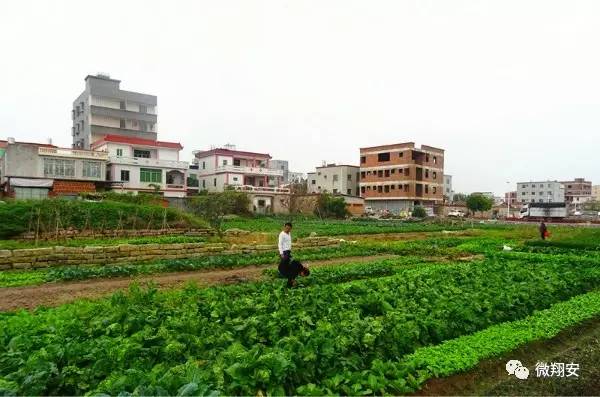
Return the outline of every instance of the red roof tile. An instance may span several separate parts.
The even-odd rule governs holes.
[[[149,146],[171,148],[180,150],[184,148],[180,143],[170,142],[166,142],[153,140],[134,137],[130,137],[117,135],[110,135],[110,134],[92,144],[92,148],[98,146],[103,143],[107,142],[122,143],[128,144]]]

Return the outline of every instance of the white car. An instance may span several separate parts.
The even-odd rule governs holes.
[[[448,213],[448,217],[464,217],[464,213],[462,211],[458,210],[452,210]]]

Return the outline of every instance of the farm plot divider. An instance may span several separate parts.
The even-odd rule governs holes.
[[[144,262],[155,260],[192,258],[220,254],[246,254],[271,251],[275,253],[278,247],[274,244],[258,244],[238,245],[234,244],[196,242],[198,243],[148,244],[134,245],[128,244],[108,246],[64,247],[60,246],[30,249],[0,250],[0,270],[41,268],[68,265],[98,265],[118,263]],[[295,248],[306,248],[324,246],[339,246],[340,242],[338,239],[323,237],[312,237],[298,240],[294,245]]]

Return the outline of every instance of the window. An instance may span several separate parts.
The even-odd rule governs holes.
[[[228,164],[228,159],[227,161],[226,159],[222,161],[222,165],[225,166],[229,165]]]
[[[83,177],[96,178],[100,179],[101,175],[101,163],[96,161],[83,161]]]
[[[391,171],[391,174],[395,174],[395,169],[391,169],[390,173]]]
[[[122,157],[123,155],[123,149],[118,149],[116,150],[116,154],[118,157]]]
[[[403,156],[403,152],[399,152],[399,157],[402,158]]]
[[[337,174],[334,174],[333,177],[333,182],[337,182],[339,177]]]
[[[162,181],[162,170],[158,169],[141,168],[140,171],[140,182],[153,183],[161,183]]]
[[[390,190],[389,185],[385,185],[384,188],[384,192],[389,193]]]
[[[432,187],[432,193],[435,194],[436,194],[437,189],[434,185],[434,187]]]
[[[435,156],[433,156],[433,163],[436,164],[437,164],[437,157]]]
[[[347,189],[347,195],[352,195],[352,189]]]
[[[386,161],[390,161],[390,154],[389,152],[387,153],[379,153],[378,156],[378,161],[381,162]]]
[[[409,191],[409,186],[408,184],[404,184],[404,191],[407,192]]]
[[[531,192],[532,195],[535,195],[535,192]]]
[[[391,185],[391,189],[394,190],[395,190],[395,185]]]
[[[203,179],[202,182],[202,186],[204,190],[206,187],[206,180]]]
[[[240,159],[233,159],[233,165],[236,166],[241,166],[241,163]]]
[[[236,182],[238,181],[238,177],[233,177],[233,181]]]
[[[81,112],[80,111],[80,107],[78,106],[76,106],[76,112],[77,116],[79,116]]]
[[[363,186],[359,189],[361,189],[361,193],[365,193],[365,190],[366,192],[365,186]]]
[[[75,177],[75,161],[73,160],[54,159],[50,158],[44,158],[44,176],[52,176]]]
[[[126,110],[126,105],[125,101],[120,101],[120,109],[122,110]]]
[[[425,189],[424,189],[426,194],[430,193],[429,192],[429,186],[427,185],[425,185]]]
[[[426,154],[426,158],[425,161],[428,162],[429,162],[429,154]]]
[[[390,171],[391,170],[387,169],[384,171],[385,177],[389,177],[390,175]]]
[[[213,186],[216,187],[217,185],[217,180],[215,177],[213,180]]]
[[[323,179],[327,179],[327,175],[322,176],[325,178]]]
[[[425,178],[429,178],[429,170],[426,169],[425,172]]]
[[[206,164],[204,160],[202,163],[202,169],[206,169]]]
[[[350,174],[347,175],[347,180],[350,181],[352,180],[352,175]]]
[[[147,113],[147,106],[145,105],[141,105],[140,103],[139,108],[139,112],[142,113]]]
[[[120,173],[120,180],[124,182],[129,182],[130,180],[130,171],[128,170],[121,170]]]
[[[522,192],[522,196],[525,196],[526,194],[526,192]]]
[[[133,128],[137,128],[139,127],[138,122],[137,120],[132,120],[132,126]]]
[[[140,121],[140,126],[141,131],[145,131],[144,132],[148,131],[148,124],[144,121]]]
[[[80,102],[81,110],[82,113],[84,113],[85,109],[85,102]]]
[[[432,175],[433,179],[437,179],[437,172],[435,171],[433,171],[433,177]]]
[[[318,172],[317,175],[320,176],[321,176],[321,172]]]
[[[14,187],[15,198],[19,200],[26,199],[30,199],[34,200],[39,199],[43,199],[47,198],[49,189],[45,188],[40,188],[18,187]]]
[[[311,184],[314,185],[316,184],[316,180],[314,178],[312,181],[311,179]]]
[[[383,191],[383,185],[382,187],[381,185],[377,187],[377,191],[378,193],[382,193]]]
[[[383,177],[383,172],[382,170],[378,170],[377,172],[377,176],[379,177]]]
[[[366,176],[366,174],[363,170],[360,174],[361,178],[365,178]]]
[[[150,152],[151,151],[147,150],[134,149],[134,157],[137,158],[150,158]]]
[[[404,170],[404,175],[407,176],[409,176],[410,172],[410,170],[411,169],[407,168]]]
[[[360,159],[360,163],[362,164],[366,163],[366,156],[361,156]]]
[[[124,119],[120,119],[120,128],[125,129],[126,127],[126,121]]]
[[[539,199],[539,202],[542,203],[543,201],[543,199]]]

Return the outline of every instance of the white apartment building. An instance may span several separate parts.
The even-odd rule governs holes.
[[[222,148],[216,148],[205,151],[195,151],[193,162],[198,168],[191,171],[198,180],[199,190],[207,190],[213,192],[220,192],[231,186],[239,190],[254,191],[276,189],[283,183],[284,170],[270,168],[271,156],[268,154],[235,150],[232,145]]]
[[[443,177],[443,182],[444,196],[447,197],[447,201],[449,202],[453,202],[454,197],[454,193],[452,183],[452,175],[444,174]]]
[[[316,171],[308,174],[308,182],[307,189],[308,193],[323,193],[340,194],[354,196],[360,196],[359,183],[360,175],[359,166],[328,164],[320,167],[316,167]]]
[[[558,181],[536,181],[534,182],[521,182],[517,183],[517,201],[524,204],[533,202],[546,203],[550,202],[559,203],[565,203],[565,190],[563,184]]]
[[[108,152],[107,180],[111,182],[111,186],[114,191],[129,192],[154,192],[158,190],[165,197],[186,197],[186,185],[189,163],[179,160],[179,153],[183,148],[180,143],[168,142],[116,135],[107,135],[92,144],[92,150]]]

